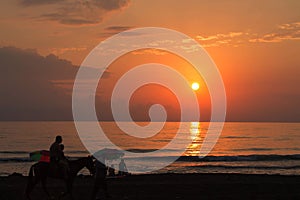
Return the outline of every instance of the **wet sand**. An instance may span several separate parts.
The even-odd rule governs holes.
[[[263,175],[222,174],[160,174],[158,175],[133,175],[121,178],[112,178],[108,179],[108,189],[111,196],[109,199],[114,200],[144,200],[189,199],[252,199],[259,199],[263,200],[268,199],[272,200],[281,199],[300,199],[300,176]],[[27,181],[27,177],[13,176],[8,177],[0,177],[0,200],[17,200],[24,199],[23,196]],[[93,177],[76,177],[73,192],[75,200],[82,200],[89,199],[93,182]],[[58,199],[59,194],[65,189],[62,181],[49,179],[47,185],[50,192],[54,199]],[[38,200],[49,199],[42,191],[41,185],[37,185],[33,191],[31,196],[33,200]],[[105,199],[103,195],[99,192],[99,196]],[[61,199],[69,199],[67,196]]]

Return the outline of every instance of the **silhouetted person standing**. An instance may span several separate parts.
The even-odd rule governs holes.
[[[122,160],[121,158],[121,162],[119,164],[119,170],[118,175],[123,176],[123,175],[127,175],[128,173],[128,171],[126,165],[123,158]]]

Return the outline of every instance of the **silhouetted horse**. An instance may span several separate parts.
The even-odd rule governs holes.
[[[60,174],[58,170],[53,170],[52,164],[44,162],[39,162],[31,166],[29,174],[27,187],[25,196],[26,195],[27,199],[31,199],[30,194],[33,189],[35,185],[41,181],[43,190],[48,195],[46,196],[50,197],[46,187],[46,183],[47,177],[62,179],[65,181],[67,188],[67,192],[60,197],[70,194],[70,198],[73,199],[72,192],[72,190],[74,179],[79,171],[83,168],[85,167],[89,170],[91,174],[93,174],[95,170],[93,159],[93,157],[89,156],[87,157],[81,158],[77,160],[72,161],[68,161],[70,170],[68,175],[66,179],[61,172]]]

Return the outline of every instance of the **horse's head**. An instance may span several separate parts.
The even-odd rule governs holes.
[[[89,170],[90,174],[94,174],[95,172],[95,167],[94,163],[93,158],[92,156],[88,156],[87,159],[85,167]]]

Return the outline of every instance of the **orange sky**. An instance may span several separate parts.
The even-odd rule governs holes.
[[[263,1],[253,0],[204,1],[200,0],[183,1],[165,0],[156,2],[144,0],[89,0],[85,1],[59,0],[12,0],[0,2],[0,22],[1,26],[0,39],[0,47],[11,46],[21,49],[35,49],[38,54],[45,56],[52,54],[69,61],[78,66],[91,50],[100,42],[114,34],[131,28],[152,26],[170,28],[184,33],[193,38],[207,50],[217,65],[223,77],[227,93],[228,103],[227,121],[300,121],[300,110],[299,106],[300,98],[300,55],[300,2],[296,0],[267,0]],[[139,62],[149,59],[156,59],[174,66],[176,69],[176,62],[161,56],[150,54],[139,58]],[[122,71],[125,63],[129,66],[137,63],[133,58],[126,61],[121,61],[111,73],[116,75]],[[202,94],[197,96],[204,102],[206,112],[209,112],[209,96]],[[189,67],[178,64],[177,69],[184,71]],[[4,87],[2,92],[8,92],[12,88]],[[193,76],[190,70],[187,70],[188,76]],[[65,92],[69,93],[70,85],[68,85]],[[52,79],[61,81],[62,77],[56,79],[54,75]],[[73,78],[66,76],[66,81]],[[0,63],[5,68],[4,63]]]

